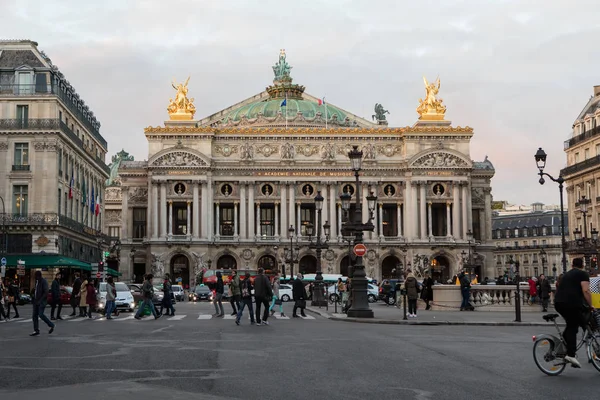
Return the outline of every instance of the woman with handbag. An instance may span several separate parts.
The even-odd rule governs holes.
[[[430,301],[433,301],[433,290],[432,288],[433,284],[433,280],[429,274],[426,274],[426,276],[424,280],[422,285],[421,298],[425,303],[426,305],[426,310],[430,310],[431,308]]]
[[[7,303],[8,295],[7,297],[7,292],[5,288],[4,284],[1,279],[0,282],[0,320],[1,322],[4,318],[4,321],[8,322],[8,316],[5,312],[4,308],[4,304]]]
[[[172,285],[170,281],[170,277],[167,273],[164,278],[163,285],[163,298],[161,303],[161,307],[160,314],[163,314],[163,309],[166,308],[167,310],[166,316],[175,316],[175,311],[172,300]]]
[[[87,294],[88,280],[86,276],[81,284],[81,286],[79,294],[79,301],[80,317],[86,317],[87,315],[86,308],[87,310],[87,304],[86,302],[87,298]]]
[[[293,288],[292,290],[295,303],[293,308],[293,312],[292,317],[295,318],[300,318],[297,314],[297,309],[300,308],[301,316],[306,317],[305,311],[306,303],[306,299],[308,298],[305,287],[302,281],[303,277],[302,274],[298,274],[296,278],[293,283]]]
[[[272,316],[276,313],[273,309],[275,305],[279,305],[280,316],[285,318],[285,314],[283,312],[283,303],[280,297],[280,281],[279,276],[277,273],[273,279],[272,285],[273,295],[272,302],[270,306],[269,311],[271,312],[271,316]]]
[[[8,287],[8,301],[7,314],[10,319],[10,307],[13,306],[15,313],[15,318],[19,318],[19,313],[17,308],[17,304],[20,298],[20,292],[17,280],[14,280]]]
[[[95,308],[97,300],[96,293],[96,289],[93,282],[92,281],[88,281],[86,289],[86,293],[85,302],[88,307],[88,309],[87,314],[90,319],[92,318],[92,312]]]

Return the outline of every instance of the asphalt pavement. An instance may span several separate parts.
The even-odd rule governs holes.
[[[596,398],[600,373],[584,361],[581,370],[569,368],[559,377],[546,377],[536,367],[532,358],[532,335],[553,332],[549,327],[479,326],[351,324],[330,320],[311,313],[312,319],[272,319],[269,326],[251,326],[246,318],[240,327],[231,320],[201,317],[215,312],[211,304],[179,303],[176,315],[186,315],[181,319],[147,318],[142,321],[127,319],[126,313],[114,321],[81,319],[58,321],[56,331],[50,336],[43,324],[40,337],[29,337],[32,321],[0,323],[0,335],[2,346],[0,393],[1,398],[61,400],[73,398],[122,400],[138,397],[148,400],[192,397],[199,399],[303,399],[324,398],[328,400],[399,398],[404,399],[571,399]],[[285,314],[291,314],[291,302],[285,305]]]

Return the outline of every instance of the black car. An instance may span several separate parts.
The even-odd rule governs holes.
[[[211,290],[208,286],[200,285],[195,288],[193,292],[190,293],[189,298],[190,301],[199,301],[203,300],[212,301],[213,295]]]

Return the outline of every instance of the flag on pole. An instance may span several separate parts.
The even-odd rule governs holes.
[[[86,204],[87,200],[87,193],[86,188],[85,179],[83,180],[82,191],[82,197],[81,202],[84,206]]]
[[[95,215],[98,216],[100,212],[100,197],[101,196],[97,195],[95,209]]]
[[[280,105],[282,107],[287,106],[287,96],[282,102]]]
[[[326,130],[328,126],[328,122],[327,107],[327,103],[325,102],[325,98],[324,96],[322,102],[325,106],[325,116]]]
[[[288,125],[287,116],[287,92],[285,98],[282,102],[280,106],[281,107],[286,107],[285,112],[285,128],[287,131],[287,123]]]
[[[74,180],[74,176],[72,172],[71,177],[71,179],[69,185],[69,199],[72,199],[73,197],[73,192]]]
[[[92,188],[90,200],[90,210],[93,214],[94,210],[94,188],[92,185]]]
[[[325,97],[322,98],[324,99],[317,99],[318,105],[322,105],[326,104],[325,99]]]

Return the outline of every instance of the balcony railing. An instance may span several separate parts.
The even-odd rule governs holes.
[[[29,172],[30,170],[30,165],[12,165],[12,171],[21,171],[19,172],[25,171]]]
[[[111,238],[97,230],[96,230],[65,216],[59,215],[56,213],[42,213],[14,214],[10,213],[2,214],[0,212],[0,220],[6,225],[28,225],[61,226],[77,233],[81,233],[91,238],[102,238],[108,242]]]
[[[110,170],[102,159],[88,150],[81,139],[73,132],[67,124],[58,119],[0,119],[0,129],[17,130],[34,130],[53,129],[60,130],[77,146],[85,150],[88,154],[96,163],[98,167],[99,167],[108,174],[110,174]]]
[[[23,84],[11,84],[0,84],[0,97],[7,96],[57,96],[67,108],[76,116],[77,120],[85,126],[89,131],[100,143],[105,149],[107,146],[107,141],[99,134],[99,124],[93,116],[90,122],[90,115],[85,115],[84,111],[77,107],[64,91],[60,89],[57,85]]]
[[[581,134],[575,136],[568,140],[564,142],[564,150],[566,150],[571,147],[575,145],[600,134],[600,127],[597,126]]]
[[[600,165],[600,155],[597,155],[588,159],[570,166],[565,168],[561,170],[561,176],[565,177],[566,176],[571,175],[596,166]]]

